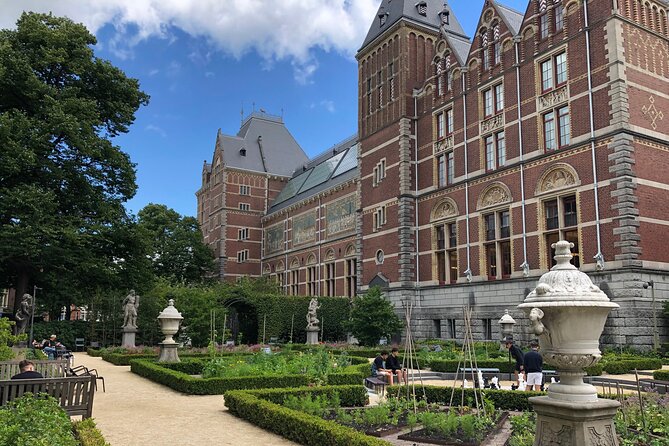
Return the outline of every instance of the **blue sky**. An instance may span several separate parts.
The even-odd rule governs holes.
[[[61,0],[54,2],[43,0],[0,0],[0,28],[11,28],[23,10],[52,12],[85,24],[98,36],[97,56],[107,59],[140,81],[142,89],[151,96],[151,104],[140,109],[129,133],[115,140],[137,165],[138,193],[126,205],[133,214],[150,202],[164,204],[185,215],[196,215],[195,191],[199,188],[202,162],[211,159],[218,127],[226,134],[235,134],[239,128],[242,108],[246,114],[261,108],[272,114],[283,115],[287,126],[307,154],[313,157],[357,131],[357,66],[354,56],[374,17],[381,0]],[[483,2],[450,1],[452,9],[469,35],[473,34]],[[519,0],[501,2],[524,13],[527,3]]]

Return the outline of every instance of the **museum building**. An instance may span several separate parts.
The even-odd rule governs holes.
[[[574,263],[621,307],[609,316],[602,340],[608,346],[634,345],[646,348],[667,337],[666,319],[658,316],[662,300],[669,298],[669,252],[662,236],[669,226],[669,4],[661,0],[532,0],[523,14],[492,0],[484,2],[477,28],[465,33],[449,5],[441,0],[425,1],[383,0],[358,53],[358,134],[309,161],[280,118],[257,112],[245,120],[237,137],[218,135],[212,163],[204,162],[197,214],[207,241],[217,251],[222,279],[265,275],[276,278],[287,294],[349,296],[380,284],[398,310],[413,302],[413,332],[420,337],[462,338],[464,305],[473,306],[476,338],[499,339],[499,318],[507,308],[520,323],[516,333],[523,338],[525,318],[515,308],[553,264],[551,243],[563,238],[573,243]]]

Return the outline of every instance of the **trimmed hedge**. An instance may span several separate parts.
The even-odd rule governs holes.
[[[106,442],[101,432],[97,428],[93,419],[89,418],[84,420],[73,422],[73,429],[75,437],[80,442],[81,446],[110,446],[110,444]]]
[[[303,445],[312,446],[388,446],[390,443],[374,437],[368,436],[351,428],[340,425],[332,421],[327,421],[315,416],[283,407],[275,403],[262,398],[252,392],[244,391],[233,391],[225,393],[225,404],[231,413],[260,427]],[[280,394],[279,389],[276,394]]]
[[[603,368],[603,364],[602,366],[601,362],[590,367],[587,367],[583,370],[585,370],[587,376],[599,376],[602,374]]]
[[[201,374],[204,364],[204,360],[192,358],[178,363],[157,363],[151,359],[133,359],[130,364],[132,372],[186,394],[205,395],[222,394],[229,390],[246,389],[282,388],[305,386],[309,384],[309,377],[303,374],[295,375],[278,375],[220,378],[201,378],[190,376]],[[345,368],[342,372],[327,374],[326,381],[331,385],[360,385],[368,374],[369,366],[365,364],[359,364]]]
[[[653,372],[653,378],[657,380],[668,381],[669,381],[669,370],[657,370]]]
[[[101,349],[88,347],[86,350],[88,356],[93,357],[101,357],[103,353]]]
[[[459,364],[462,368],[464,365],[463,361],[456,359],[444,359],[442,360],[431,360],[423,361],[423,365],[430,368],[434,372],[456,373]],[[501,373],[513,373],[515,362],[510,362],[506,359],[499,359],[477,360],[477,366],[480,368],[498,368]]]
[[[130,362],[135,359],[152,359],[156,360],[159,356],[156,354],[135,354],[113,353],[102,353],[102,359],[104,360],[118,366],[125,366],[130,365]],[[193,353],[184,352],[179,353],[180,359],[208,359],[211,357],[209,353]],[[243,352],[222,352],[216,354],[219,356],[232,356],[236,355],[241,356],[250,355],[253,353]]]
[[[607,361],[602,364],[603,370],[610,374],[626,374],[634,371],[634,369],[641,370],[655,370],[663,368],[661,359],[655,358],[638,358],[636,359],[630,359]]]
[[[132,372],[186,394],[203,395],[222,394],[229,390],[270,388],[300,386],[306,386],[309,378],[305,375],[288,375],[260,376],[225,378],[196,378],[184,373],[146,359],[134,359],[130,364]]]
[[[341,405],[344,407],[362,407],[369,403],[368,393],[364,386],[357,384],[357,385],[323,386],[309,387],[287,388],[248,390],[244,391],[259,398],[278,404],[282,404],[287,396],[303,396],[310,395],[314,397],[322,395],[333,396],[335,392],[339,395]]]
[[[496,408],[504,410],[516,410],[521,411],[532,410],[532,406],[529,402],[529,397],[546,395],[544,392],[524,391],[498,390],[485,389],[483,391],[484,396],[492,401]],[[449,404],[453,388],[442,386],[424,386],[425,390],[425,395],[429,403]],[[469,398],[474,399],[474,389],[467,388],[465,391],[465,403]],[[394,385],[387,388],[387,394],[392,395],[397,394],[399,386]],[[455,388],[454,401],[460,402],[462,389]],[[417,396],[423,397],[421,389],[417,390]]]

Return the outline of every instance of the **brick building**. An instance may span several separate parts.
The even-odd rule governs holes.
[[[518,320],[526,319],[514,309],[552,264],[551,244],[562,237],[574,243],[575,263],[621,307],[610,315],[602,341],[607,345],[653,345],[652,294],[659,300],[669,298],[669,253],[661,237],[669,222],[669,115],[669,5],[662,0],[532,0],[523,14],[490,0],[484,3],[477,28],[465,33],[450,7],[441,0],[424,1],[384,0],[358,53],[359,79],[358,166],[345,181],[332,174],[317,187],[288,190],[289,201],[270,200],[285,183],[295,189],[306,171],[311,177],[327,159],[336,162],[353,140],[304,166],[286,183],[286,177],[277,178],[277,190],[267,194],[270,203],[258,221],[265,234],[261,262],[252,273],[275,275],[290,294],[349,294],[351,280],[357,281],[357,291],[363,291],[371,284],[381,284],[400,312],[404,302],[414,301],[414,332],[422,337],[461,338],[463,304],[474,306],[476,337],[495,340],[500,336],[497,321],[507,307]],[[331,203],[342,201],[355,215],[355,229],[333,238],[327,233]],[[658,334],[666,340],[667,320],[658,316]]]

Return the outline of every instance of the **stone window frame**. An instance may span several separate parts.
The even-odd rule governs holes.
[[[251,192],[251,187],[248,185],[244,185],[240,184],[239,187],[239,195],[248,196],[250,196],[251,195],[250,190]]]
[[[345,295],[348,297],[354,297],[357,290],[357,257],[354,245],[350,244],[345,250],[345,268],[344,272],[345,284]]]
[[[239,264],[248,262],[249,258],[249,251],[248,249],[244,249],[237,252],[237,263]]]
[[[372,179],[372,186],[377,187],[386,177],[386,158],[384,157],[377,163],[373,170]]]
[[[541,124],[540,129],[542,137],[542,143],[544,152],[550,152],[560,150],[568,147],[571,143],[571,119],[570,104],[562,104],[558,106],[544,111],[541,115]],[[553,134],[553,138],[550,140],[554,142],[554,147],[550,148],[548,147],[547,130],[547,119],[549,115],[552,115],[551,121],[552,125],[551,133]],[[566,117],[568,130],[564,133],[562,117]],[[562,110],[566,110],[566,113],[562,114]]]
[[[450,198],[446,198],[436,203],[430,214],[431,234],[432,270],[432,279],[440,285],[455,284],[460,276],[458,268],[459,262],[459,252],[458,231],[457,224],[459,213],[456,202]],[[445,275],[444,279],[448,278],[448,280],[440,281],[439,272],[439,251],[444,251],[444,271]],[[450,273],[452,266],[450,262],[451,258],[449,254],[455,252],[455,267],[457,274],[455,281],[450,277]],[[444,227],[444,248],[440,250],[438,241],[439,227]],[[451,224],[455,229],[455,246],[451,246],[450,235],[446,233]]]
[[[482,138],[483,157],[486,171],[490,172],[505,166],[506,164],[506,141],[504,129],[500,130],[499,130],[486,134]],[[492,141],[492,151],[493,161],[491,166],[488,151],[488,140],[490,137]],[[500,163],[500,141],[503,141],[503,148],[504,160]]]
[[[248,227],[243,227],[245,228],[239,228],[238,231],[238,241],[244,241],[249,239],[249,237],[250,231]]]
[[[542,95],[551,91],[556,90],[568,84],[569,80],[569,66],[568,55],[566,46],[562,46],[549,54],[537,60],[537,72],[538,76],[537,83],[539,87],[538,95]],[[558,82],[558,58],[563,55],[564,55],[565,76],[563,82]],[[544,63],[551,61],[551,81],[549,87],[544,87],[545,80],[544,77]]]
[[[481,88],[479,97],[480,102],[481,120],[488,119],[504,112],[505,105],[504,96],[505,92],[503,79],[493,83],[494,84],[489,84]],[[490,93],[490,106],[491,112],[489,115],[486,109],[487,105],[487,101],[486,97],[488,92]],[[501,91],[498,92],[497,87],[501,87]],[[498,97],[501,93],[501,102]]]
[[[489,280],[494,280],[505,279],[511,276],[514,271],[514,256],[513,249],[514,245],[513,234],[513,216],[511,211],[511,207],[513,200],[509,187],[501,181],[495,181],[487,186],[480,194],[477,204],[477,209],[479,213],[479,247],[481,254],[479,257],[481,274]],[[486,226],[486,216],[494,213],[495,229],[495,238],[487,241]],[[493,242],[495,247],[496,273],[494,276],[490,274],[487,249]],[[503,273],[504,261],[502,251],[503,243],[507,242],[510,257],[509,266],[510,270],[508,275]],[[509,234],[505,237],[501,232],[502,227],[499,223],[500,219],[500,212],[508,212],[509,218],[508,226],[509,230]]]

